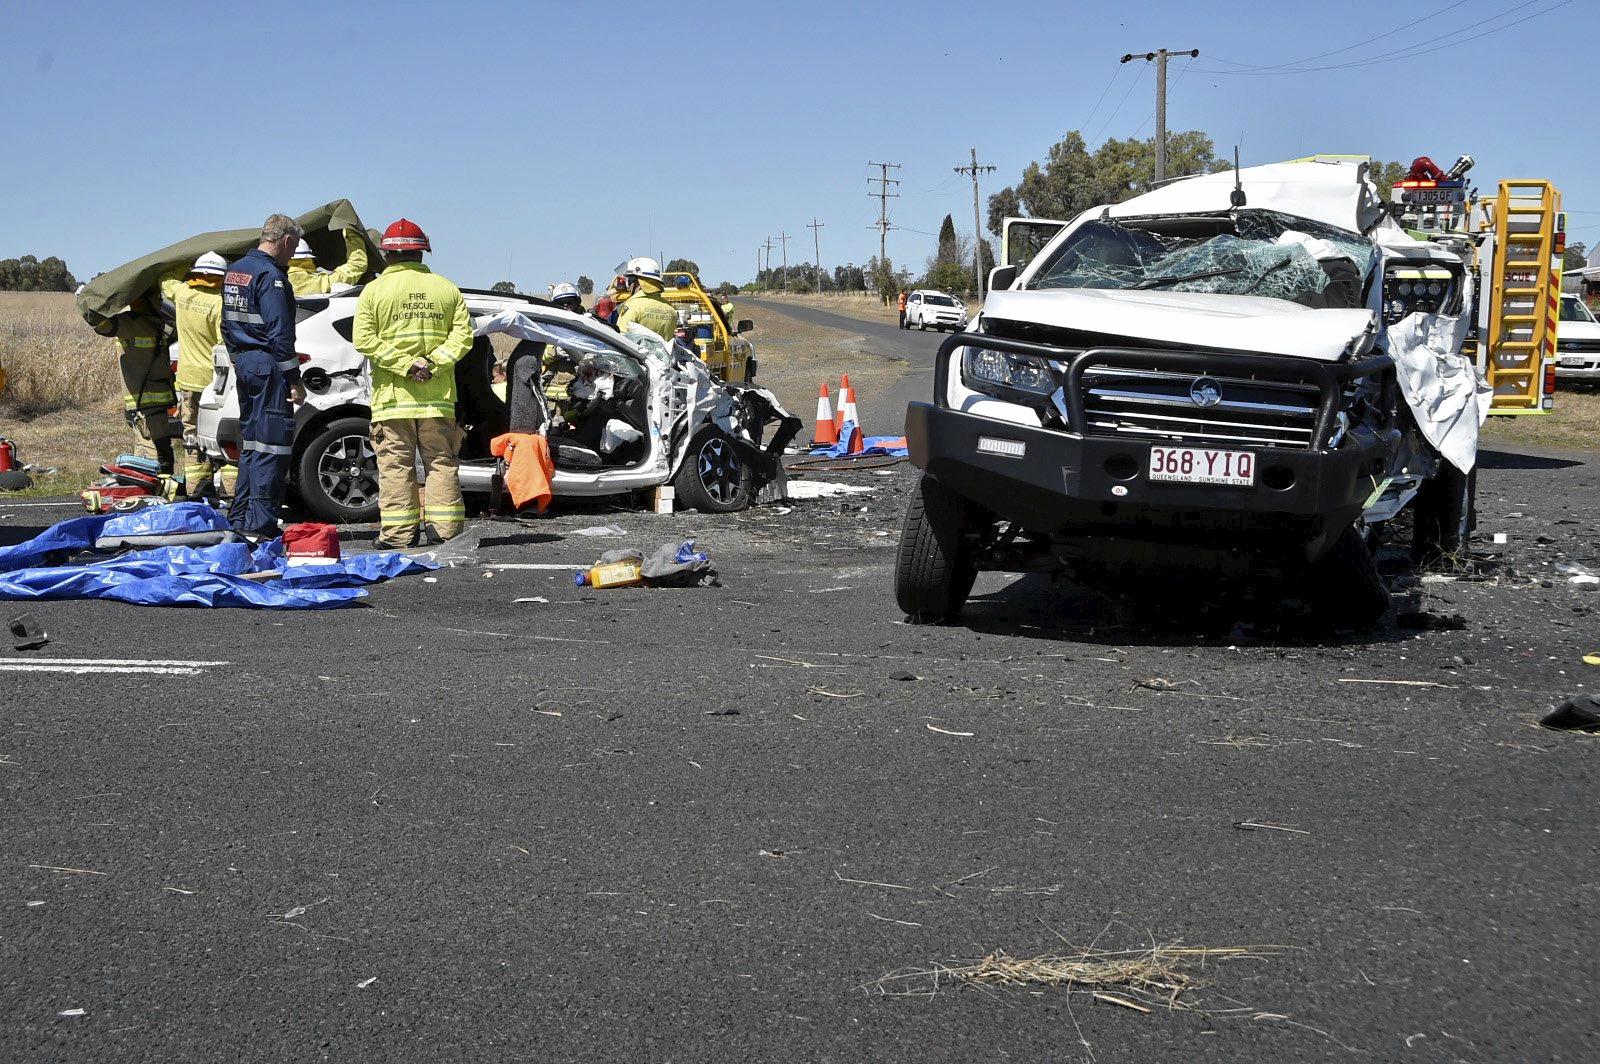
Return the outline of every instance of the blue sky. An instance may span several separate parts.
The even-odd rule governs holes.
[[[106,5],[13,1],[0,42],[0,130],[9,149],[0,176],[0,256],[61,254],[81,279],[198,231],[255,225],[271,210],[298,212],[343,195],[378,229],[402,214],[424,225],[438,250],[434,267],[466,286],[511,279],[527,291],[584,273],[599,279],[629,254],[695,258],[710,280],[748,280],[761,242],[788,231],[790,262],[813,258],[810,220],[819,219],[825,267],[877,253],[868,161],[901,162],[889,247],[895,261],[920,267],[944,213],[971,228],[971,184],[952,172],[973,147],[1000,171],[984,178],[987,197],[1074,127],[1098,139],[1152,134],[1153,71],[1143,62],[1117,66],[1123,52],[1199,47],[1201,59],[1173,61],[1169,127],[1208,131],[1224,153],[1238,140],[1247,165],[1320,152],[1361,152],[1404,160],[1426,153],[1445,165],[1466,150],[1485,189],[1502,177],[1549,177],[1563,190],[1573,239],[1600,244],[1600,138],[1594,136],[1592,58],[1600,36],[1600,5],[1590,0],[1420,0],[1416,3],[1099,3],[730,3],[184,4],[154,0]],[[1296,61],[1304,73],[1249,71]]]

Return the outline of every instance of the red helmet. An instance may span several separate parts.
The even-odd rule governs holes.
[[[431,246],[425,233],[417,224],[401,217],[384,231],[380,247],[384,251],[424,251],[431,252]]]

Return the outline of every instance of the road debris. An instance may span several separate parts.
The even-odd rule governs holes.
[[[942,734],[959,737],[972,737],[976,734],[972,732],[955,731],[937,727],[931,724],[926,724],[925,727],[931,731]]]
[[[1201,984],[1187,969],[1221,958],[1275,956],[1280,947],[1253,947],[1191,948],[1173,944],[1126,951],[1112,951],[1089,948],[1074,954],[1047,953],[1029,957],[1013,956],[999,949],[974,962],[936,963],[929,966],[896,969],[861,988],[887,996],[932,996],[942,987],[958,985],[1018,988],[1033,986],[1061,987],[1096,994],[1112,989],[1122,991],[1116,1004],[1181,1011],[1199,1007],[1185,998]]]
[[[25,613],[10,619],[7,623],[12,635],[14,649],[19,651],[37,649],[47,644],[50,640],[49,635],[32,615]]]
[[[1540,720],[1540,726],[1554,730],[1600,733],[1600,696],[1584,694],[1575,694],[1563,700]]]
[[[602,526],[589,526],[571,531],[565,534],[594,538],[607,537],[619,537],[627,535],[626,530],[614,525],[606,525]]]
[[[797,480],[787,484],[787,499],[805,501],[853,494],[870,493],[873,489],[869,487],[827,481]]]

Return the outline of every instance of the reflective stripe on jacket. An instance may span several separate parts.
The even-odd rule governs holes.
[[[455,416],[456,391],[453,367],[473,346],[472,327],[466,304],[458,287],[418,262],[398,262],[387,267],[381,275],[363,288],[357,303],[352,336],[354,347],[371,362],[373,384],[372,421]],[[418,382],[406,376],[417,359],[429,362],[434,374],[429,380]]]

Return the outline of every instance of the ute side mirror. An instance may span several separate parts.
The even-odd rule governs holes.
[[[1016,264],[993,267],[990,272],[987,289],[991,291],[1009,289],[1017,278],[1018,268]]]
[[[736,334],[743,334],[753,331],[755,327],[755,323],[750,319],[742,319],[737,322]]]

